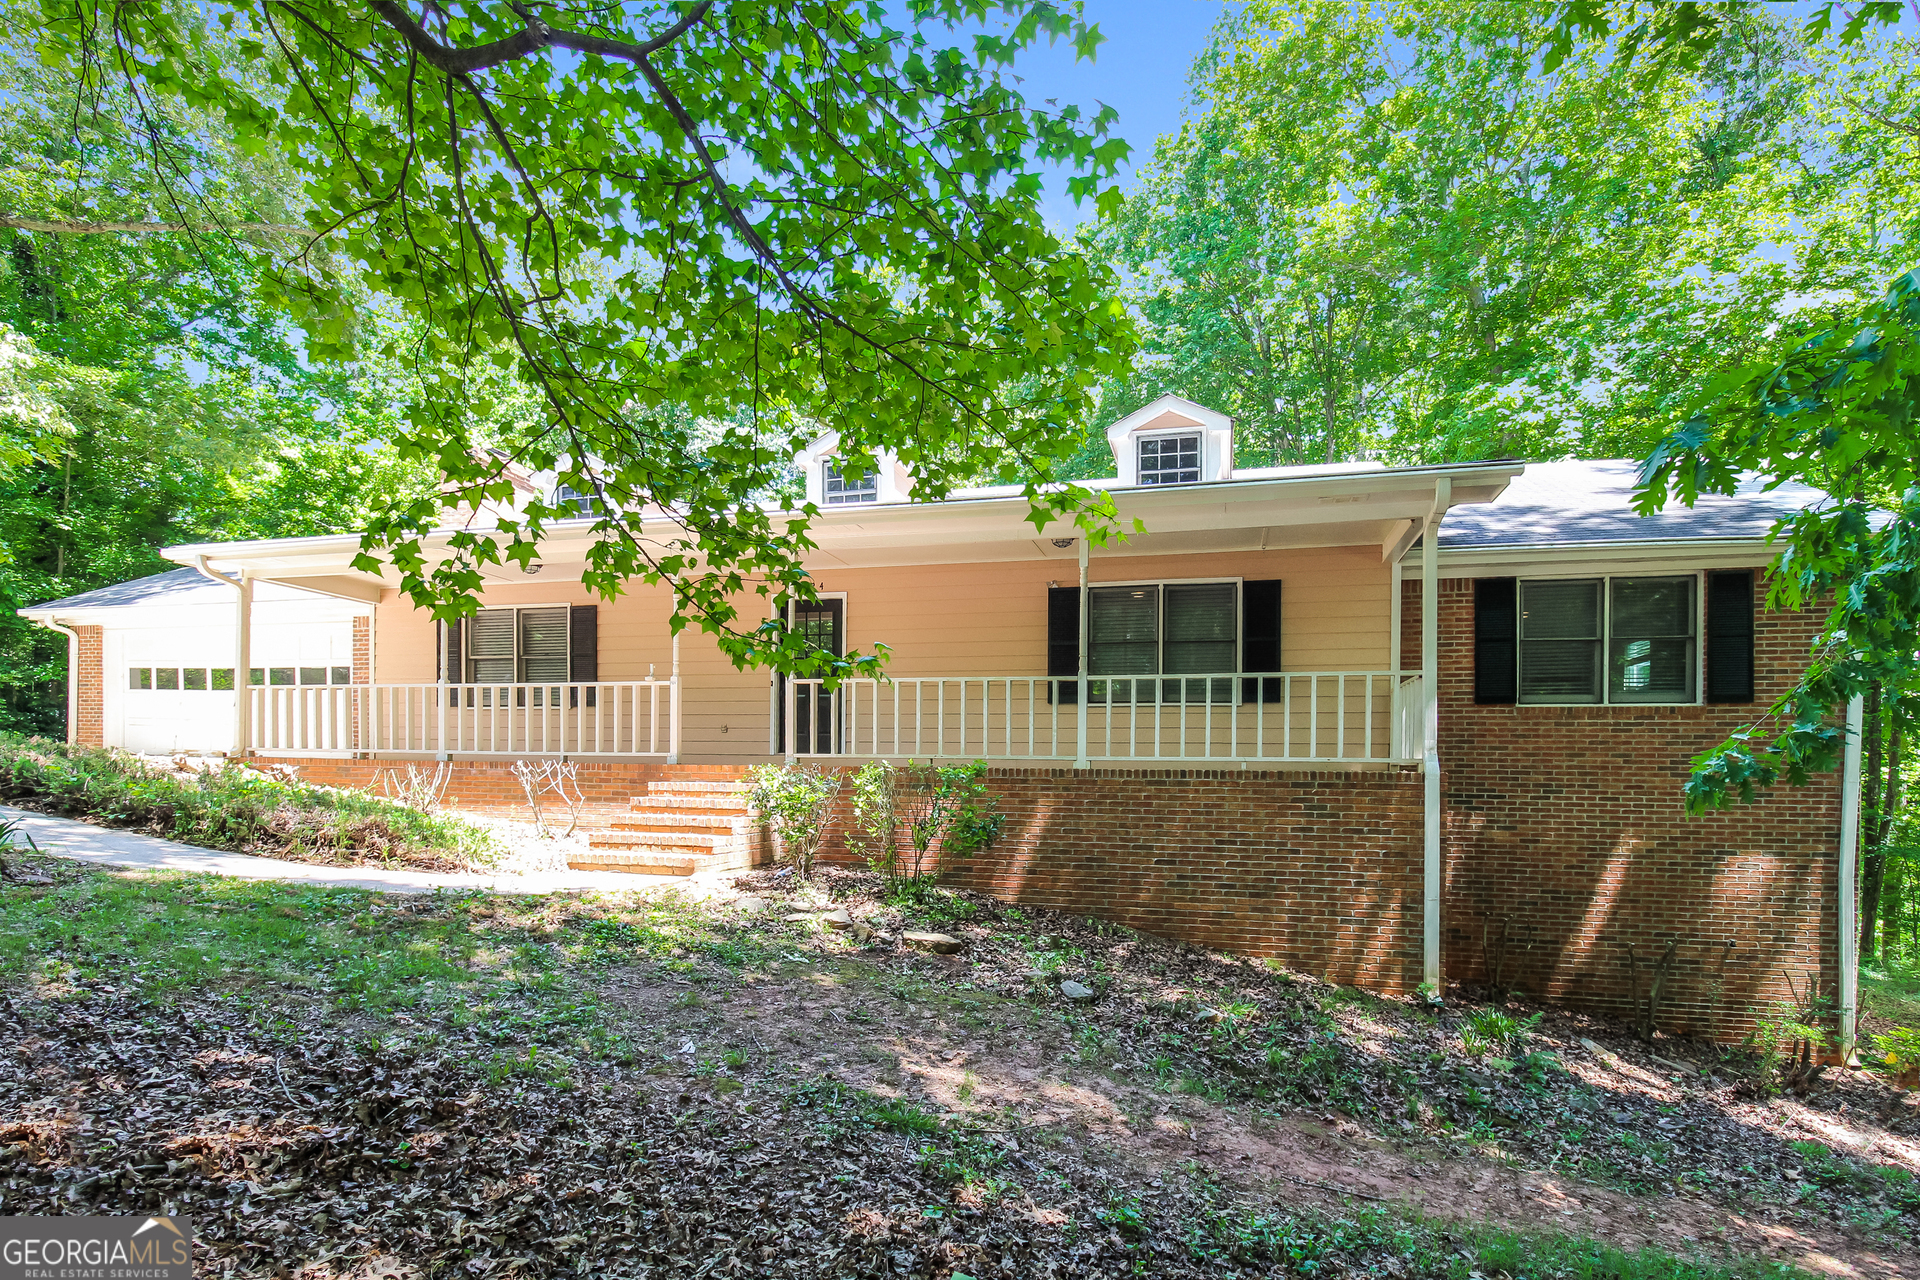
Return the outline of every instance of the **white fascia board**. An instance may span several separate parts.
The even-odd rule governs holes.
[[[1111,490],[1123,522],[1139,516],[1152,532],[1186,532],[1279,527],[1335,526],[1344,541],[1355,524],[1426,517],[1439,478],[1452,479],[1455,505],[1493,500],[1524,463],[1471,463]],[[823,509],[812,519],[811,536],[823,551],[881,543],[896,550],[920,546],[935,550],[974,541],[1028,541],[1041,534],[1028,519],[1030,504],[1020,495],[998,495],[922,503],[879,503]],[[398,574],[368,575],[350,567],[361,548],[358,534],[183,545],[164,549],[167,559],[190,566],[201,556],[223,571],[245,570],[251,578],[268,581],[337,576],[372,585],[397,586]],[[583,560],[593,537],[591,520],[560,522],[543,541],[542,559],[557,579]],[[422,543],[429,554],[443,549],[455,530],[430,534]],[[1079,536],[1076,526],[1064,522],[1048,529],[1062,536]]]
[[[1580,573],[1617,574],[1657,570],[1665,572],[1689,572],[1703,569],[1765,567],[1772,563],[1779,552],[1763,538],[1718,539],[1701,538],[1630,541],[1577,542],[1439,549],[1440,576],[1450,578],[1557,576]]]

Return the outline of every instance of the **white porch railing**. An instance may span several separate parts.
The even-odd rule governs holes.
[[[248,690],[249,740],[253,751],[315,754],[389,753],[518,756],[672,756],[677,689],[670,678],[634,681],[556,684],[458,685],[417,684],[257,687]]]
[[[1257,763],[1261,762],[1418,763],[1425,752],[1421,675],[1412,671],[1264,673],[1090,678],[1086,680],[1086,754],[1089,761]],[[1073,678],[975,676],[848,680],[829,690],[821,680],[787,681],[783,719],[785,751],[789,758],[890,758],[1070,761],[1079,757],[1081,707]]]

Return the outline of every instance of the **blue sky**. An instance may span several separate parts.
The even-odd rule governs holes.
[[[1184,113],[1187,72],[1217,19],[1231,7],[1227,0],[1085,0],[1086,16],[1107,38],[1093,61],[1076,61],[1071,47],[1064,43],[1031,51],[1016,63],[1015,73],[1022,77],[1021,91],[1031,103],[1052,99],[1092,108],[1096,101],[1113,106],[1120,113],[1115,132],[1133,145],[1133,163],[1145,162],[1157,137],[1177,129]],[[1045,209],[1049,218],[1068,228],[1091,214],[1091,204],[1077,207],[1064,193],[1064,179],[1050,183]],[[1121,174],[1123,185],[1130,177],[1130,168]]]

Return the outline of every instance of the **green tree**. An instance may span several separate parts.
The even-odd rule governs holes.
[[[1543,74],[1557,34],[1551,7],[1455,0],[1363,5],[1259,0],[1222,25],[1192,76],[1196,112],[1178,135],[1163,139],[1120,217],[1094,234],[1129,274],[1148,356],[1109,391],[1122,409],[1169,388],[1230,410],[1243,425],[1244,461],[1311,462],[1370,453],[1401,459],[1642,455],[1662,435],[1689,385],[1758,353],[1778,312],[1817,289],[1864,288],[1887,275],[1890,201],[1868,195],[1898,164],[1837,126],[1839,95],[1858,95],[1878,73],[1867,62],[1807,53],[1798,32],[1758,11],[1723,23],[1687,68],[1653,78],[1606,47],[1580,47]]]
[[[191,173],[203,201],[226,219],[286,218],[297,188],[284,169],[243,155],[215,118],[172,103],[142,107],[125,91],[89,90],[41,67],[24,40],[33,31],[18,5],[5,9],[0,65],[0,379],[0,725],[56,731],[64,708],[65,640],[14,615],[18,607],[174,567],[156,554],[161,546],[182,540],[343,531],[372,516],[365,494],[410,500],[432,489],[433,475],[386,444],[413,379],[399,362],[344,368],[302,360],[297,334],[260,302],[264,241],[285,235],[256,220],[241,238],[226,238],[156,218],[171,215],[160,170]],[[394,323],[371,311],[368,325]]]
[[[1037,39],[1068,39],[1088,55],[1100,39],[1071,6],[1044,0],[910,0],[903,30],[880,7],[843,0],[721,5],[701,0],[613,7],[586,3],[344,6],[259,0],[219,10],[214,32],[196,11],[112,0],[44,0],[41,57],[89,86],[128,80],[149,94],[208,107],[235,133],[299,174],[311,248],[276,262],[277,295],[319,358],[356,358],[355,296],[392,298],[423,328],[435,359],[397,445],[440,468],[456,501],[506,497],[505,466],[558,470],[564,483],[606,499],[586,577],[608,595],[636,577],[673,586],[679,615],[715,633],[737,661],[813,662],[799,638],[736,626],[741,590],[806,594],[807,515],[777,520],[753,499],[782,479],[794,438],[768,448],[766,423],[831,422],[855,452],[888,448],[919,467],[919,490],[933,497],[1008,453],[1018,458],[1037,520],[1079,517],[1101,532],[1105,514],[1091,494],[1049,486],[1099,379],[1131,357],[1129,328],[1101,270],[1048,233],[1038,213],[1039,164],[1069,165],[1075,195],[1093,196],[1126,147],[1103,136],[1111,115],[1027,107],[1004,69]],[[365,563],[391,556],[414,598],[450,614],[470,609],[481,563],[531,560],[556,506],[540,500],[496,529],[462,531],[449,561],[428,563],[420,547],[441,506],[423,499],[373,524]],[[496,455],[479,447],[464,410],[474,368],[509,364],[543,399],[543,418]],[[201,218],[184,186],[173,185],[184,223]],[[721,424],[702,450],[688,424]]]

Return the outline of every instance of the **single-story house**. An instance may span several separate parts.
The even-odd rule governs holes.
[[[665,871],[740,860],[752,837],[732,789],[749,765],[779,759],[850,765],[871,758],[985,760],[1007,821],[1002,841],[959,872],[980,889],[1281,960],[1336,980],[1401,992],[1462,981],[1522,988],[1559,1002],[1620,1010],[1662,989],[1661,1025],[1726,1036],[1805,977],[1840,986],[1842,778],[1829,778],[1705,819],[1685,816],[1680,791],[1691,757],[1753,719],[1803,671],[1819,619],[1764,607],[1768,527],[1820,495],[1788,485],[1637,518],[1628,461],[1236,468],[1230,419],[1170,395],[1111,425],[1116,475],[1097,482],[1146,533],[1095,548],[1070,524],[1035,531],[1017,489],[982,488],[915,502],[910,470],[883,456],[873,471],[840,468],[831,435],[802,455],[818,548],[808,562],[821,596],[789,619],[832,648],[889,646],[887,678],[839,685],[737,669],[697,632],[671,637],[668,591],[644,585],[605,601],[581,585],[593,515],[559,524],[535,565],[489,567],[477,616],[445,628],[400,593],[398,574],[361,571],[353,535],[181,546],[167,555],[246,591],[299,590],[370,611],[347,683],[250,682],[235,749],[303,762],[303,777],[360,785],[400,760],[452,759],[463,802],[507,806],[518,797],[507,766],[525,755],[576,759],[591,797],[633,810],[594,842],[604,864]],[[160,659],[80,633],[81,680],[128,687]],[[183,668],[237,666],[237,634],[207,627],[203,652],[166,657]],[[229,615],[243,637],[249,608],[228,588]],[[30,614],[69,618],[63,601]],[[108,731],[81,716],[79,737]]]

